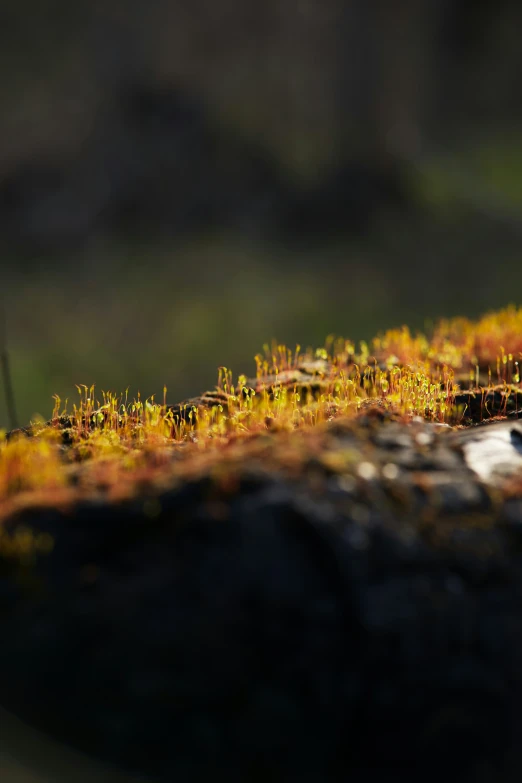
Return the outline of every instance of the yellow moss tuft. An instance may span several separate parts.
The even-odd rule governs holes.
[[[256,373],[252,379],[241,373],[236,381],[230,368],[219,367],[216,390],[173,407],[168,405],[166,387],[160,404],[154,398],[129,400],[128,390],[123,394],[96,391],[94,386],[78,385],[78,400],[70,407],[56,396],[50,423],[36,423],[17,435],[0,433],[0,518],[12,507],[13,498],[44,490],[59,497],[61,491],[81,483],[77,491],[89,494],[110,487],[113,494],[123,497],[130,493],[128,481],[146,481],[150,471],[172,461],[173,454],[179,461],[218,452],[239,439],[248,441],[263,433],[291,432],[312,427],[335,419],[355,416],[375,405],[406,417],[419,416],[429,420],[453,423],[466,422],[466,415],[505,415],[510,411],[517,411],[522,395],[520,368],[522,361],[522,308],[511,306],[473,322],[463,318],[446,319],[435,326],[431,335],[412,335],[407,326],[385,332],[369,343],[361,343],[358,350],[352,341],[330,335],[322,348],[303,352],[298,344],[293,351],[275,342],[255,357]],[[78,477],[78,462],[91,466]],[[492,411],[487,407],[500,399],[501,408]],[[157,510],[147,507],[152,517]]]

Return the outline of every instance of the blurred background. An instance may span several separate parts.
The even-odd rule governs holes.
[[[218,364],[253,375],[253,357],[272,337],[289,345],[319,345],[332,333],[357,340],[404,322],[421,329],[439,316],[474,315],[522,299],[522,4],[517,0],[187,0],[1,0],[0,19],[0,307],[4,308],[19,423],[51,414],[54,394],[76,401],[76,383],[161,397],[166,383],[170,403],[215,385]],[[3,714],[0,765],[2,780],[25,783],[76,779],[86,765],[73,762],[74,775],[64,771],[64,757],[26,734],[20,747],[18,728],[7,742],[7,718]],[[0,427],[11,425],[0,387]],[[95,770],[89,780],[110,780]]]
[[[253,355],[272,337],[291,346],[320,345],[331,332],[357,340],[404,322],[418,329],[442,315],[473,315],[522,299],[522,3],[506,0],[269,0],[255,3],[242,0],[75,0],[3,0],[0,13],[0,280],[19,420],[23,424],[36,413],[50,416],[53,394],[76,401],[76,383],[161,397],[166,383],[170,403],[216,384],[218,364],[254,375]],[[9,426],[3,393],[0,397],[0,426]]]

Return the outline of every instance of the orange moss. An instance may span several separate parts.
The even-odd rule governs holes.
[[[131,496],[137,487],[162,481],[162,475],[175,473],[185,479],[204,464],[223,462],[227,449],[244,450],[244,459],[256,450],[273,448],[274,439],[297,430],[304,431],[335,419],[353,417],[372,407],[393,411],[400,417],[418,416],[440,422],[466,422],[466,409],[486,416],[518,409],[522,355],[522,309],[512,306],[473,322],[462,318],[441,321],[430,336],[412,335],[407,327],[386,332],[368,344],[355,345],[346,339],[330,337],[322,349],[302,351],[299,345],[293,351],[275,343],[256,356],[256,378],[241,375],[235,380],[229,368],[219,367],[217,390],[176,406],[167,405],[165,388],[162,403],[107,392],[97,399],[95,387],[78,386],[79,399],[70,411],[57,396],[50,423],[36,423],[22,432],[0,438],[0,517],[11,511],[18,500],[29,495],[42,501],[42,491],[61,503],[72,486],[77,496],[108,492],[113,500]],[[493,412],[473,401],[486,399],[498,383],[503,410]],[[293,445],[287,445],[293,465],[299,458]],[[270,433],[269,445],[257,436]],[[466,381],[470,391],[461,391],[462,380]],[[77,464],[90,465],[79,472]],[[479,383],[487,376],[485,387]]]

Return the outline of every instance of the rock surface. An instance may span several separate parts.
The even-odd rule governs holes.
[[[414,782],[511,783],[522,776],[522,666],[522,493],[520,489],[522,424],[506,421],[460,431],[415,420],[408,425],[380,413],[292,434],[263,435],[247,443],[232,444],[217,469],[203,468],[189,480],[114,504],[98,498],[63,509],[32,507],[3,521],[11,536],[22,526],[53,535],[55,549],[31,566],[0,559],[0,686],[3,706],[62,741],[124,769],[160,781],[353,781],[357,783]]]

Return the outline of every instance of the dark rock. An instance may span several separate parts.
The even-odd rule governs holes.
[[[236,480],[233,489],[206,474],[158,493],[160,513],[152,520],[145,512],[143,497],[123,502],[78,502],[69,512],[34,508],[5,519],[8,534],[24,524],[54,537],[54,550],[31,565],[0,560],[1,611],[0,684],[3,705],[54,736],[101,759],[159,780],[350,781],[373,783],[419,781],[474,783],[485,779],[507,783],[520,778],[519,731],[522,720],[522,676],[518,653],[522,646],[522,512],[519,501],[488,488],[467,465],[462,440],[466,435],[419,422],[401,426],[384,418],[369,417],[364,424],[336,421],[320,435],[304,434],[300,443],[304,470],[288,472],[275,435],[270,459],[241,452],[220,467]],[[410,455],[397,474],[388,469],[403,454]]]

